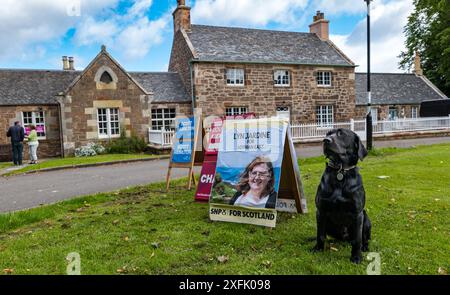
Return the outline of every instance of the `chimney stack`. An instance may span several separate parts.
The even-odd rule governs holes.
[[[75,70],[74,65],[74,59],[73,57],[69,57],[68,59],[69,65],[69,70]]]
[[[177,7],[173,13],[174,31],[174,33],[178,32],[181,28],[185,31],[190,31],[191,29],[191,25],[190,12],[191,8],[188,6],[186,6],[185,0],[177,0]]]
[[[423,75],[423,71],[421,67],[421,62],[419,53],[416,49],[415,53],[414,64],[414,69],[413,71],[416,75],[421,76]]]
[[[62,58],[63,64],[63,70],[69,70],[69,65],[68,58],[67,56],[63,56]]]
[[[329,38],[329,21],[324,19],[324,13],[319,11],[318,10],[316,14],[313,18],[313,23],[309,25],[310,31],[310,33],[315,33],[320,39],[324,40],[328,40]]]

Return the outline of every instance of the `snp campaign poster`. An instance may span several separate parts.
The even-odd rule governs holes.
[[[195,121],[194,116],[190,118],[181,118],[177,119],[175,136],[174,139],[172,158],[172,162],[177,163],[191,163],[192,152],[194,144],[194,137]]]
[[[210,220],[245,223],[271,227],[275,227],[277,214],[276,207],[285,139],[288,125],[287,121],[280,119],[253,119],[249,120],[235,120],[225,121],[223,126],[213,186],[210,199]]]

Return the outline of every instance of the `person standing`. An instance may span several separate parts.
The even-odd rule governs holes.
[[[37,164],[37,159],[38,161],[37,155],[37,151],[39,144],[38,137],[37,133],[36,128],[34,125],[30,125],[30,133],[28,134],[27,141],[29,147],[30,159],[30,164]]]
[[[11,142],[13,153],[13,159],[14,165],[22,165],[23,152],[24,130],[19,121],[16,121],[13,126],[10,127],[7,133],[7,137],[11,137]]]

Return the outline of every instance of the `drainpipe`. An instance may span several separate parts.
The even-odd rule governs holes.
[[[58,99],[58,104],[59,122],[59,131],[60,141],[61,157],[64,158],[65,156],[63,137],[63,130],[62,121],[63,119],[62,114],[62,110],[61,103]]]
[[[192,109],[192,114],[195,114],[195,109],[196,105],[195,98],[194,90],[193,69],[193,63],[191,59],[189,62],[190,79],[191,83],[191,91]]]

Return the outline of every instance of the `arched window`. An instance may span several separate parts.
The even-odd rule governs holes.
[[[110,74],[106,71],[104,71],[101,76],[100,79],[100,81],[106,84],[112,83],[113,79]]]

